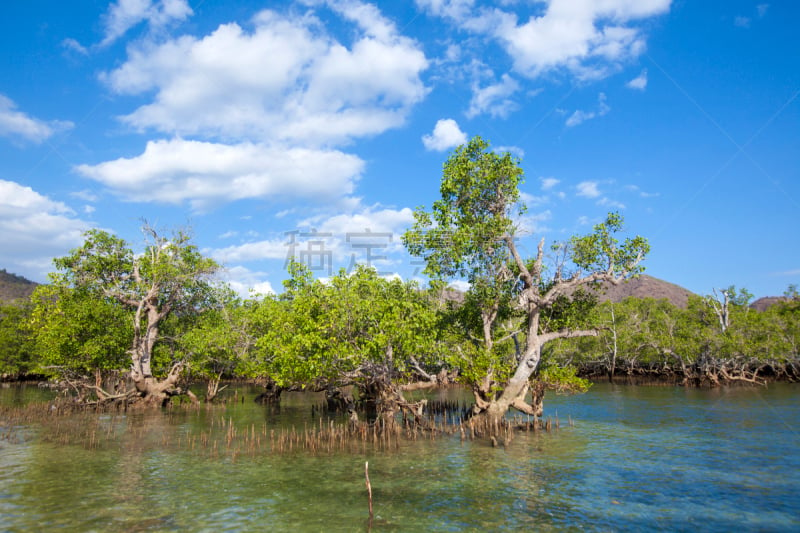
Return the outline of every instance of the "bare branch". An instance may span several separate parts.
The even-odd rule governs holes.
[[[592,336],[598,336],[598,329],[593,329],[591,330],[564,330],[551,332],[539,335],[540,343],[544,344],[552,340],[563,338],[574,338]]]

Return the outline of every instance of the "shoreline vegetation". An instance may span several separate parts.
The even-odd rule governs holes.
[[[139,251],[115,235],[97,229],[86,232],[83,246],[56,260],[49,284],[36,286],[29,299],[0,305],[0,376],[40,375],[54,385],[74,404],[89,408],[138,406],[165,407],[174,402],[214,404],[230,379],[253,379],[263,386],[260,403],[278,405],[283,391],[325,391],[327,410],[345,413],[354,427],[365,421],[389,432],[402,419],[425,428],[427,403],[405,398],[413,389],[459,383],[469,388],[473,399],[464,416],[485,428],[503,426],[510,412],[541,419],[545,394],[586,392],[591,379],[653,381],[712,387],[735,383],[759,386],[769,379],[792,381],[800,380],[800,296],[795,285],[763,311],[749,308],[752,294],[732,286],[707,296],[683,295],[679,305],[667,299],[632,297],[603,301],[605,294],[617,293],[642,274],[650,245],[643,236],[624,237],[624,217],[612,211],[588,233],[547,245],[542,238],[529,258],[518,247],[518,220],[525,212],[519,188],[523,174],[516,157],[492,151],[488,142],[477,136],[455,150],[444,164],[439,199],[414,213],[414,225],[401,237],[407,251],[424,262],[428,285],[382,276],[376,269],[360,264],[324,279],[315,278],[308,265],[288,257],[283,292],[243,300],[215,276],[222,267],[199,251],[188,229],[164,231],[143,222],[144,247]],[[466,293],[447,288],[453,278],[467,281]],[[204,383],[204,390],[189,388],[188,383]]]

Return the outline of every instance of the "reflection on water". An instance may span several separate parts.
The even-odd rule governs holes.
[[[598,385],[582,396],[548,398],[547,413],[575,420],[575,426],[548,433],[521,433],[506,447],[492,448],[487,441],[461,441],[458,434],[404,442],[393,451],[376,451],[369,447],[344,453],[231,453],[220,440],[215,454],[210,441],[201,446],[202,435],[225,434],[223,423],[241,434],[264,432],[290,424],[301,427],[320,423],[309,414],[318,396],[287,394],[279,411],[252,403],[257,389],[239,388],[237,401],[220,408],[111,415],[76,415],[71,422],[95,434],[95,444],[62,444],[46,437],[47,428],[16,428],[17,439],[0,439],[0,530],[139,531],[365,531],[369,528],[363,462],[369,461],[375,509],[372,531],[551,530],[758,530],[781,531],[800,530],[800,388],[778,384],[765,389],[722,389],[716,390]],[[18,391],[0,390],[2,403],[24,402]],[[10,430],[0,419],[0,432]]]

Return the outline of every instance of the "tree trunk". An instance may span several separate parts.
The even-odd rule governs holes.
[[[254,399],[256,403],[268,405],[276,405],[280,403],[280,396],[284,389],[273,381],[270,378],[265,385],[265,391]]]

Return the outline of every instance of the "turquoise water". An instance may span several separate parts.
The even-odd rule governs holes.
[[[74,424],[97,429],[99,445],[64,444],[48,439],[44,428],[0,426],[11,438],[0,439],[0,531],[495,531],[499,530],[678,531],[798,531],[800,522],[800,387],[775,384],[766,389],[735,388],[710,391],[667,387],[627,387],[602,384],[582,396],[548,397],[545,416],[560,417],[561,429],[547,433],[519,433],[507,447],[492,448],[486,440],[463,441],[456,435],[405,442],[391,451],[360,450],[316,455],[303,451],[274,454],[265,449],[236,455],[224,450],[187,446],[190,436],[200,436],[222,420],[239,431],[266,432],[286,424],[314,424],[309,407],[320,398],[298,394],[285,397],[280,413],[252,403],[255,389],[239,389],[247,400],[210,411],[181,411],[75,417]],[[364,462],[368,461],[376,516],[368,520]],[[0,402],[9,404],[11,391],[0,389]]]

